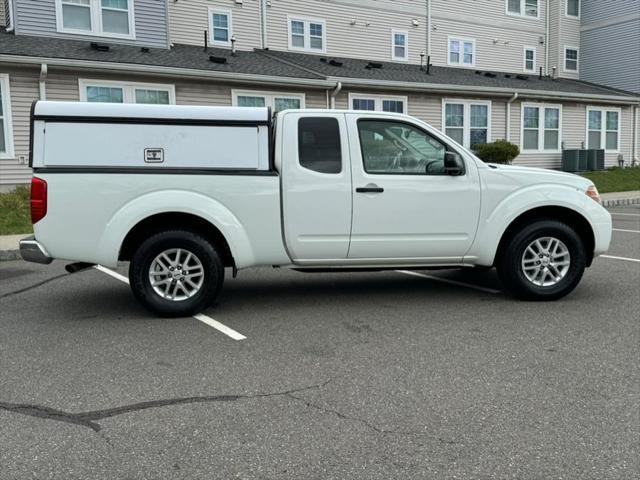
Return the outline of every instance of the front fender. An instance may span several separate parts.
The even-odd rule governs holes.
[[[511,193],[499,201],[491,201],[490,195],[483,196],[483,207],[475,241],[464,260],[470,263],[486,266],[493,265],[498,246],[503,235],[509,226],[516,218],[529,211],[542,207],[563,207],[578,213],[587,220],[593,231],[596,242],[596,254],[607,250],[610,239],[611,225],[611,218],[608,212],[600,205],[575,187],[557,184],[537,184],[521,188]]]
[[[216,227],[226,239],[237,266],[241,267],[252,263],[254,256],[247,233],[239,221],[230,210],[221,203],[207,196],[190,191],[176,190],[163,190],[142,195],[128,202],[115,212],[106,225],[99,243],[98,252],[108,252],[105,264],[111,266],[116,266],[120,249],[126,236],[134,226],[144,219],[157,214],[172,212],[191,214],[206,220]],[[180,224],[175,226],[180,229]]]

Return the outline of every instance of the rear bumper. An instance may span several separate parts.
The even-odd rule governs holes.
[[[20,241],[20,254],[25,261],[43,264],[48,264],[52,262],[54,258],[51,258],[45,248],[36,240],[34,236],[30,236]]]

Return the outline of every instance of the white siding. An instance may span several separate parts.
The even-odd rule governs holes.
[[[168,41],[167,13],[165,0],[134,0],[135,40],[117,39],[112,39],[105,37],[64,33],[57,32],[55,0],[18,0],[14,3],[16,34],[37,35],[91,41],[108,40],[124,44],[135,44],[159,47],[167,47]]]
[[[236,39],[236,49],[241,50],[250,50],[261,47],[260,0],[245,0],[241,5],[232,0],[184,0],[176,2],[169,0],[170,30],[171,43],[182,44],[203,45],[204,39],[204,32],[209,30],[208,7],[216,7],[231,10],[232,22],[232,32]]]

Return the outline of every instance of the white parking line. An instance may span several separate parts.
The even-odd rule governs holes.
[[[238,332],[211,318],[203,314],[197,314],[192,317],[210,326],[235,340],[243,340],[247,338]],[[94,268],[122,282],[129,284],[129,279],[126,277],[108,268],[99,265],[95,265]]]
[[[129,284],[129,279],[126,277],[114,271],[102,266],[103,265],[95,265],[94,268],[110,276],[127,284]]]
[[[618,232],[635,233],[640,233],[640,230],[636,230],[620,229],[615,229],[614,227],[613,231]]]
[[[632,213],[626,213],[610,212],[611,215],[631,216],[640,216],[640,214]]]
[[[243,340],[247,338],[236,331],[213,319],[203,314],[197,314],[192,317],[208,325],[225,334],[235,340]]]
[[[601,255],[602,258],[605,258],[619,260],[625,261],[634,262],[640,263],[640,259],[631,258],[625,257],[614,256],[606,255]]]
[[[502,292],[499,290],[479,286],[467,283],[435,276],[412,271],[404,270],[396,270],[396,272],[408,275],[416,276],[424,278],[454,285],[461,286],[478,290],[487,293],[497,294]]]

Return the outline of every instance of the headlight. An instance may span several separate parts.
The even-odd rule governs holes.
[[[595,185],[590,185],[585,192],[585,194],[600,204],[602,204],[602,202],[598,191]]]

